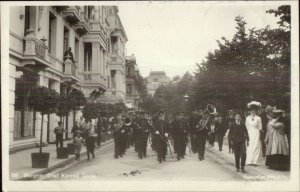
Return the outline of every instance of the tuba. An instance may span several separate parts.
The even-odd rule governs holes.
[[[127,116],[126,118],[125,116],[124,123],[126,126],[130,126],[132,122],[132,121],[131,117]]]
[[[212,104],[208,104],[206,108],[201,114],[202,118],[200,120],[198,125],[199,125],[198,131],[200,131],[204,129],[207,125],[207,124],[210,119],[212,115],[216,114],[216,109],[214,105]]]

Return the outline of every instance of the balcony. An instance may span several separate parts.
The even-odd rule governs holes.
[[[58,13],[59,11],[59,13],[69,8],[71,6],[53,6],[53,8],[55,8]]]
[[[111,55],[110,56],[111,60],[110,63],[114,65],[120,65],[125,66],[125,58],[120,55],[117,53],[113,51]]]
[[[99,34],[101,37],[106,43],[107,45],[107,36],[104,28],[102,24],[100,23],[102,22],[96,21],[90,21],[89,24],[89,30],[91,34]]]
[[[64,62],[65,67],[64,69],[64,73],[63,73],[64,75],[62,79],[63,82],[67,82],[71,84],[76,84],[74,83],[80,82],[80,80],[77,73],[78,73],[78,70],[77,61],[74,61],[74,64],[70,59],[66,59]]]
[[[85,20],[82,22],[78,23],[74,25],[74,28],[79,35],[81,36],[87,34],[89,31],[88,25]]]
[[[73,6],[69,6],[68,8],[62,11],[63,15],[67,21],[71,23],[71,24],[75,24],[81,22],[81,19],[80,14],[78,8],[79,7]]]
[[[105,89],[107,89],[108,85],[108,80],[104,76],[99,73],[89,72],[83,72],[84,82],[86,86],[101,87]]]
[[[37,39],[34,33],[34,30],[28,28],[26,37],[24,38],[25,42],[24,58],[22,62],[22,66],[29,65],[33,66],[37,69],[41,68],[40,70],[44,68],[52,66],[51,65],[51,63],[49,61],[48,53],[48,49],[46,45],[45,44],[46,39],[40,39],[42,40]]]

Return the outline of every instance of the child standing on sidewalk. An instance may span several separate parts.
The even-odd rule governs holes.
[[[95,137],[91,134],[91,130],[88,130],[86,140],[85,138],[86,149],[87,147],[87,152],[88,160],[90,160],[90,154],[92,154],[92,157],[95,158],[94,152],[95,144]]]
[[[76,160],[79,160],[80,162],[80,155],[81,149],[83,142],[83,138],[81,136],[81,131],[77,130],[76,132],[76,136],[74,137],[73,142],[75,149],[75,154]]]

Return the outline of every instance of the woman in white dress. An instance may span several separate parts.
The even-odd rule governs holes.
[[[260,117],[256,115],[258,109],[260,108],[261,104],[258,102],[253,101],[247,105],[250,110],[250,115],[246,118],[246,122],[245,122],[247,130],[248,130],[249,138],[249,145],[247,149],[247,155],[246,164],[249,165],[261,165],[262,163],[262,147],[260,139],[260,131],[262,128],[262,124],[261,119]]]

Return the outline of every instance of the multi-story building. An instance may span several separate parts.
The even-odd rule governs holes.
[[[136,83],[139,74],[139,70],[137,65],[136,63],[136,59],[134,55],[130,56],[126,56],[126,104],[128,108],[131,108],[138,109],[139,105],[139,95],[137,85],[137,81]]]
[[[153,96],[157,88],[161,85],[165,85],[169,83],[170,81],[170,77],[168,77],[164,71],[151,71],[148,77],[146,78],[147,82],[147,88],[148,94],[152,95]]]
[[[118,15],[118,7],[112,6],[10,6],[9,47],[10,85],[10,151],[16,150],[26,147],[30,147],[38,144],[40,131],[41,115],[28,107],[27,101],[32,87],[37,86],[44,86],[54,89],[60,93],[66,92],[72,89],[81,89],[88,99],[92,91],[97,90],[101,90],[106,91],[106,96],[99,101],[116,103],[121,101],[125,102],[125,44],[127,41],[127,37]],[[57,123],[61,119],[54,114],[45,116],[43,141],[50,143],[54,141],[54,135],[53,130]],[[82,114],[78,113],[74,116],[71,112],[65,123],[69,122],[67,129],[70,136],[70,130],[73,125],[73,117],[77,118]]]

